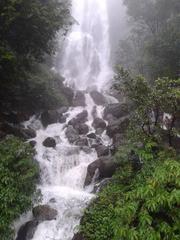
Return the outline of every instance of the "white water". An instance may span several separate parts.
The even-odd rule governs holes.
[[[72,31],[68,37],[66,45],[65,55],[64,60],[62,65],[63,71],[64,76],[68,85],[80,90],[84,90],[88,89],[95,88],[100,91],[105,90],[108,88],[110,80],[112,76],[112,72],[111,68],[109,64],[110,56],[109,24],[107,9],[107,0],[72,0],[72,14],[78,23],[73,25]]]
[[[85,209],[94,195],[89,192],[93,187],[83,188],[88,165],[97,159],[97,152],[91,148],[91,152],[87,154],[78,147],[69,143],[65,135],[66,125],[70,120],[83,110],[88,110],[88,120],[86,123],[89,127],[91,132],[95,132],[92,126],[93,119],[92,112],[95,104],[89,94],[85,93],[87,107],[82,107],[70,108],[67,113],[68,117],[65,124],[58,123],[50,125],[45,129],[38,122],[33,119],[26,123],[26,127],[29,125],[37,130],[36,145],[37,154],[36,159],[39,163],[41,171],[41,183],[39,187],[43,196],[41,204],[47,204],[58,211],[57,219],[52,221],[45,221],[39,225],[32,240],[71,240],[73,237]],[[66,84],[72,87],[76,90],[87,90],[93,88],[103,91],[107,88],[107,84],[112,75],[111,68],[109,64],[110,52],[108,24],[108,18],[106,6],[106,0],[73,0],[72,9],[72,14],[79,24],[74,25],[71,32],[68,37],[66,45],[63,63],[63,74],[66,80]],[[57,144],[55,149],[44,147],[42,143],[47,137],[51,137],[55,138]],[[111,141],[104,133],[100,136],[104,145],[109,145]],[[97,116],[103,118],[103,106],[96,106],[97,112]]]

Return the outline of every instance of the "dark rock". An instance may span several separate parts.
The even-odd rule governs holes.
[[[79,138],[76,142],[75,140],[75,145],[80,146],[88,146],[89,145],[88,142],[87,138]]]
[[[36,220],[43,221],[48,221],[55,220],[58,213],[57,210],[52,208],[48,205],[39,205],[41,206],[34,207],[32,213],[33,211],[33,215]]]
[[[98,135],[102,135],[102,134],[104,131],[105,130],[101,128],[97,128],[96,131],[97,136]]]
[[[106,128],[106,124],[104,120],[100,118],[95,118],[92,125],[95,129],[102,128],[100,129],[105,129]]]
[[[106,100],[104,96],[104,95],[97,91],[91,91],[90,94],[92,98],[96,105],[105,105],[106,104]]]
[[[31,240],[33,237],[39,223],[37,220],[33,220],[31,221],[30,221],[26,223],[22,226],[21,227],[18,232],[16,240]]]
[[[51,148],[55,148],[56,146],[56,142],[54,138],[50,137],[46,138],[43,142],[43,145],[46,147]]]
[[[89,154],[93,151],[92,150],[91,148],[87,146],[83,146],[82,148],[81,146],[81,150],[88,154]]]
[[[68,124],[68,125],[72,125],[74,128],[77,124],[81,124],[86,122],[87,121],[88,113],[86,110],[82,111],[81,113],[77,114],[77,116],[69,121]]]
[[[98,171],[99,169],[99,178],[98,180],[105,178],[110,178],[115,173],[117,166],[117,165],[113,160],[111,157],[101,157],[89,165],[87,169],[87,173],[84,185],[86,186],[90,184],[91,183],[97,169]]]
[[[111,178],[108,178],[104,179],[95,185],[94,190],[94,191],[92,192],[97,193],[101,191],[109,184],[110,184],[111,180]]]
[[[118,134],[125,133],[126,129],[127,130],[129,123],[129,119],[125,117],[125,118],[120,119],[112,121],[107,127],[107,135],[112,138],[115,134],[120,133]]]
[[[73,106],[76,107],[80,106],[85,107],[86,105],[85,100],[85,96],[83,92],[81,91],[77,91],[74,97],[73,102]]]
[[[84,135],[88,133],[89,132],[89,128],[88,125],[87,125],[83,123],[81,124],[76,124],[75,127],[76,131],[77,130],[80,135]]]
[[[123,103],[124,104],[120,103],[116,103],[114,104],[110,104],[105,108],[104,113],[104,118],[107,119],[107,117],[110,113],[113,117],[117,118],[121,118],[127,116],[129,113],[129,108],[127,104]]]
[[[85,239],[81,233],[76,233],[78,234],[75,234],[72,240],[85,240]]]
[[[49,111],[44,111],[41,115],[41,121],[44,127],[46,127],[50,124],[56,123],[59,122],[60,117],[62,117],[62,116],[61,112],[60,115],[57,110],[47,110]]]
[[[94,133],[90,133],[86,136],[91,139],[96,139],[96,134]]]
[[[87,121],[88,114],[87,110],[83,110],[81,113],[77,114],[76,119],[78,119],[80,123],[83,123]]]
[[[48,201],[51,203],[56,203],[56,199],[54,198],[52,198]]]
[[[67,116],[64,115],[59,118],[59,123],[63,124],[64,123],[66,122]]]
[[[32,147],[35,147],[36,145],[36,141],[33,140],[29,142]]]
[[[98,157],[105,156],[109,155],[110,152],[109,147],[103,145],[99,145],[94,149],[96,149]]]
[[[73,126],[69,125],[67,128],[65,133],[67,138],[68,138],[69,142],[72,143],[73,143],[79,139],[79,135],[77,131],[77,130],[74,129]]]

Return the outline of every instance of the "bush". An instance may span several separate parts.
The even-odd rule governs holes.
[[[38,169],[37,165],[33,160],[33,152],[29,144],[24,143],[17,138],[11,136],[7,136],[6,139],[0,142],[0,215],[1,213],[0,222],[0,230],[1,240],[9,240],[12,238],[13,234],[11,227],[12,222],[17,218],[24,212],[31,208],[33,201],[33,196],[36,197],[36,184],[38,176]]]
[[[152,158],[148,153],[142,170],[135,174],[132,170],[131,164],[127,163],[117,172],[113,179],[111,184],[99,195],[97,200],[85,213],[81,230],[86,240],[133,240],[138,239],[145,240],[149,239],[156,240],[160,239],[169,240],[180,239],[179,223],[180,211],[179,207],[180,201],[180,164],[173,151],[166,152],[161,150],[156,158]]]

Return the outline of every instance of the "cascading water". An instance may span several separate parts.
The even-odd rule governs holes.
[[[72,0],[72,13],[77,23],[73,25],[72,31],[68,37],[66,45],[65,56],[62,64],[63,74],[65,78],[68,85],[80,90],[85,90],[95,88],[100,91],[107,89],[107,85],[112,76],[112,71],[109,64],[110,56],[109,28],[109,24],[107,10],[107,0]]]
[[[112,74],[111,68],[109,64],[110,54],[108,23],[107,5],[106,0],[72,0],[72,14],[77,22],[72,28],[72,30],[67,39],[62,66],[59,70],[64,77],[67,85],[72,87],[76,90],[85,90],[86,107],[72,107],[64,114],[67,116],[66,123],[60,124],[61,123],[51,124],[45,129],[38,123],[37,137],[35,138],[37,155],[35,159],[39,162],[41,173],[41,183],[39,187],[42,194],[42,204],[47,204],[58,211],[58,215],[55,220],[49,221],[45,221],[39,224],[34,235],[33,240],[72,240],[76,227],[79,223],[84,210],[94,195],[90,193],[90,188],[84,189],[84,183],[88,165],[97,159],[97,152],[92,148],[87,152],[78,146],[74,144],[69,143],[66,134],[67,127],[69,120],[73,119],[76,115],[85,110],[88,112],[88,115],[86,123],[89,127],[89,132],[96,132],[92,125],[94,116],[93,113],[94,106],[96,109],[96,116],[103,119],[103,106],[96,105],[88,92],[93,89],[103,92],[107,88],[108,82],[111,78]],[[53,137],[56,141],[56,148],[46,148],[42,143],[48,137]],[[112,142],[104,133],[100,133],[98,137],[104,145],[108,145]],[[35,128],[37,121],[33,122],[32,120],[25,124]]]

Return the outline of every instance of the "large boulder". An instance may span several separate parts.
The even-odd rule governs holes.
[[[57,216],[58,213],[56,209],[51,208],[49,205],[41,205],[34,207],[32,213],[33,211],[33,215],[36,220],[41,221],[48,221],[55,220]]]
[[[46,110],[48,111],[44,111],[41,115],[41,121],[44,127],[46,127],[50,124],[56,123],[59,122],[60,117],[62,117],[62,115],[60,112],[59,114],[57,110]]]
[[[73,102],[73,106],[76,107],[80,106],[85,107],[86,106],[85,97],[84,93],[81,91],[77,91],[74,97]]]
[[[129,118],[127,118],[125,117],[120,119],[112,121],[111,122],[107,127],[107,134],[109,137],[113,138],[114,135],[118,133],[120,134],[125,133],[128,127],[129,123]]]
[[[31,240],[33,237],[39,223],[37,220],[33,220],[31,221],[30,221],[26,223],[22,226],[21,227],[18,232],[16,240]]]
[[[68,107],[64,106],[65,107],[62,107],[56,110],[48,110],[44,111],[41,115],[41,121],[44,127],[46,127],[50,124],[53,124],[58,122],[63,123],[65,122],[65,117],[66,116],[62,115],[68,111]]]
[[[88,133],[89,132],[89,128],[88,125],[87,125],[84,123],[79,123],[81,124],[77,124],[76,123],[75,128],[78,132],[80,135],[84,135]]]
[[[106,123],[103,119],[99,118],[95,118],[92,125],[95,129],[105,129],[106,127]]]
[[[56,146],[56,142],[54,138],[50,137],[47,138],[43,141],[43,145],[48,148],[55,148]]]
[[[65,133],[67,138],[68,138],[69,142],[72,143],[73,143],[79,139],[79,135],[76,129],[74,129],[72,125],[69,125],[67,128]]]
[[[91,91],[90,93],[90,97],[91,96],[96,105],[105,105],[106,104],[106,100],[104,96],[104,95],[99,92],[94,90],[95,91]]]
[[[76,127],[74,126],[78,124],[85,123],[87,121],[88,113],[86,110],[83,110],[81,113],[77,114],[75,118],[71,119],[68,123],[68,125],[72,125],[74,127]]]
[[[111,157],[101,157],[89,165],[87,169],[87,173],[85,181],[84,186],[89,186],[87,185],[91,184],[93,178],[97,170],[99,170],[99,175],[97,180],[100,180],[104,178],[108,178],[113,177],[111,176],[115,173],[117,166],[117,165],[113,160]]]
[[[86,136],[91,139],[96,139],[97,138],[96,134],[92,132],[93,133],[90,133]]]
[[[88,140],[87,138],[80,138],[74,142],[75,144],[76,145],[81,147],[86,146],[88,146],[89,145]]]
[[[121,118],[127,116],[129,113],[129,108],[127,104],[123,103],[117,103],[113,104],[110,104],[105,108],[104,113],[104,118],[107,119],[109,114],[110,115],[111,115],[116,118]]]
[[[109,155],[110,152],[109,147],[103,145],[99,145],[96,147],[95,148],[97,152],[98,157],[106,156]]]

